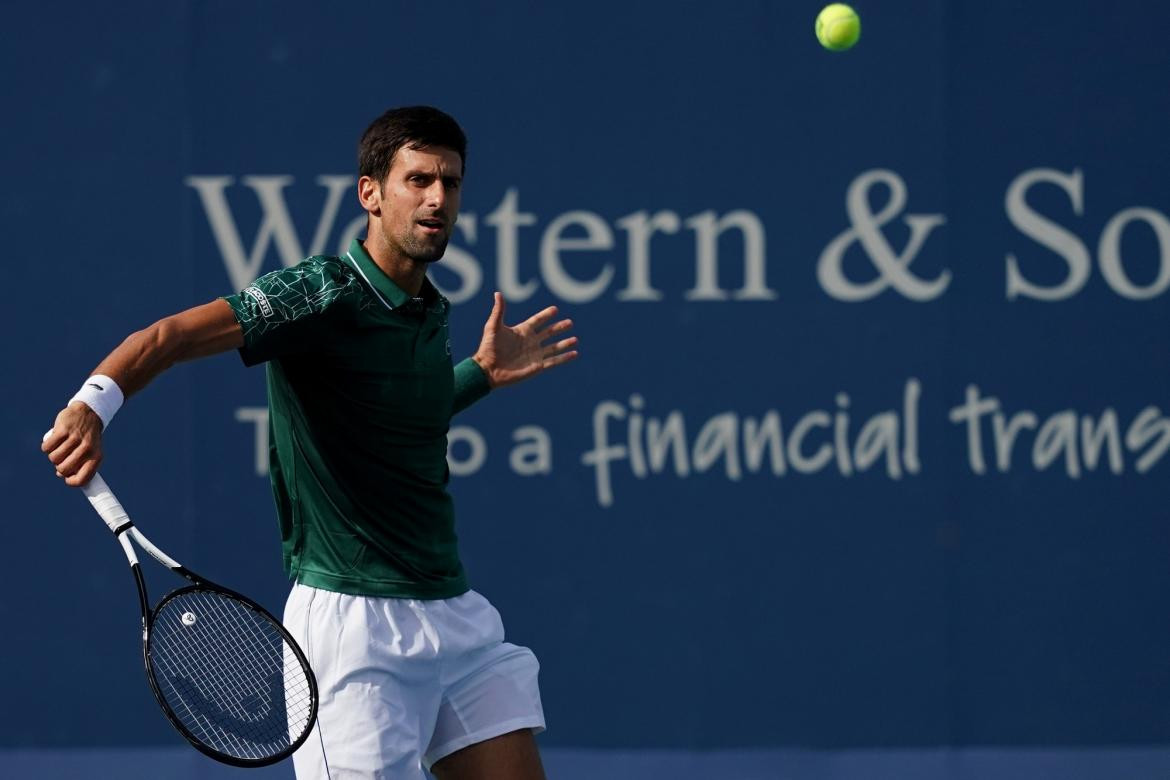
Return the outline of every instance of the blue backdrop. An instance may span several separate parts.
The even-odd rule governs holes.
[[[592,754],[625,766],[682,751],[713,751],[728,761],[798,749],[820,754],[936,756],[938,750],[1115,751],[1108,777],[1170,771],[1170,567],[1166,480],[1170,442],[1170,246],[1166,8],[1163,3],[858,1],[863,40],[847,54],[822,51],[811,32],[818,3],[334,4],[198,2],[4,6],[1,87],[6,114],[0,223],[8,245],[3,445],[0,484],[11,497],[1,606],[10,702],[0,734],[11,767],[79,748],[149,751],[177,744],[152,702],[137,657],[138,617],[124,560],[79,493],[62,488],[37,450],[41,434],[90,369],[127,334],[167,314],[239,289],[258,274],[344,246],[365,224],[354,193],[356,137],[386,107],[431,102],[456,115],[470,136],[463,210],[452,246],[432,277],[452,300],[455,355],[473,351],[494,290],[505,292],[512,322],[554,302],[577,323],[579,362],[483,401],[454,420],[450,454],[462,549],[474,586],[501,607],[512,639],[537,651],[550,730],[541,742],[568,773]],[[228,355],[174,368],[127,405],[108,432],[105,475],[147,533],[184,562],[280,610],[285,589],[265,468],[263,375]],[[960,776],[957,763],[927,764],[922,776]],[[877,758],[856,771],[876,777]]]

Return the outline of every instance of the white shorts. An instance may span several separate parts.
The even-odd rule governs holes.
[[[298,780],[421,780],[436,761],[466,746],[521,729],[544,730],[545,724],[537,682],[539,666],[531,650],[504,642],[504,629],[498,611],[474,590],[447,600],[418,600],[353,596],[295,584],[289,595],[284,616],[284,624],[305,652],[316,676],[320,700],[317,725],[293,758]]]

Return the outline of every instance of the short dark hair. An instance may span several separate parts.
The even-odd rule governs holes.
[[[465,169],[467,140],[463,131],[453,118],[439,109],[428,106],[413,106],[390,109],[373,121],[363,134],[358,145],[358,160],[359,176],[368,176],[380,184],[384,181],[392,166],[393,159],[400,148],[421,149],[432,147],[443,147],[458,153]]]

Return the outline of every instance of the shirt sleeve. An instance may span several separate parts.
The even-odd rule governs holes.
[[[480,366],[472,358],[466,358],[454,367],[454,395],[453,414],[456,414],[487,395],[490,391],[490,385],[486,376]]]
[[[293,267],[275,271],[260,277],[239,293],[225,297],[243,331],[244,343],[239,352],[244,363],[251,366],[282,356],[309,351],[322,342],[327,333],[329,323],[347,308],[345,303],[360,293],[360,285],[339,262],[317,257],[308,259]]]

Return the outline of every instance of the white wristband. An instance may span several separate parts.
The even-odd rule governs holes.
[[[124,393],[113,379],[104,375],[95,375],[87,379],[80,390],[70,399],[69,403],[80,401],[86,404],[101,418],[104,430],[124,402]]]

